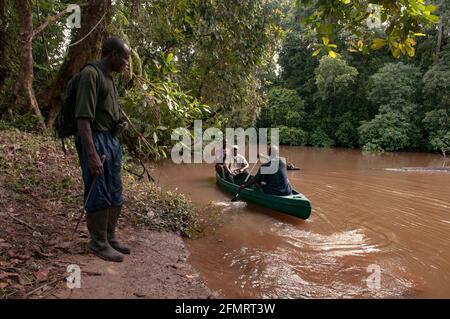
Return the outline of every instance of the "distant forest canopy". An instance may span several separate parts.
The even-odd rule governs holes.
[[[323,147],[334,146],[356,148],[374,152],[410,150],[435,151],[445,154],[450,151],[450,49],[448,42],[450,35],[450,3],[444,0],[431,2],[436,8],[426,5],[437,16],[437,23],[432,22],[405,34],[411,36],[409,41],[405,36],[405,43],[411,43],[410,47],[398,44],[400,48],[390,45],[386,39],[389,25],[382,23],[375,28],[369,23],[367,28],[359,33],[360,39],[346,29],[340,28],[340,32],[320,43],[319,31],[311,32],[311,26],[298,23],[299,19],[311,16],[319,3],[350,2],[346,1],[312,1],[313,8],[298,6],[291,9],[284,21],[284,35],[278,55],[279,74],[274,76],[267,88],[268,103],[262,108],[257,121],[259,127],[279,126],[281,143],[291,145],[309,145]],[[324,47],[322,43],[335,43],[330,47]],[[395,4],[402,1],[389,1]]]
[[[400,0],[396,1],[375,0],[363,1],[335,0],[331,1],[259,0],[238,1],[192,0],[98,0],[92,1],[0,0],[0,127],[15,127],[26,130],[51,131],[67,81],[88,62],[98,58],[101,44],[110,34],[123,38],[131,46],[130,72],[115,78],[122,106],[139,133],[130,130],[121,137],[131,153],[157,158],[165,155],[172,142],[169,137],[173,129],[180,127],[192,129],[193,119],[204,119],[204,127],[280,127],[282,143],[292,145],[359,147],[369,151],[432,150],[446,154],[450,149],[450,49],[447,45],[450,27],[450,5],[445,1]],[[69,4],[79,4],[81,9],[81,28],[67,28],[66,21],[71,12],[65,12]]]

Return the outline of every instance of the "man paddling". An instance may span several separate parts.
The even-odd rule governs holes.
[[[292,188],[288,179],[287,174],[286,162],[284,158],[279,157],[279,149],[275,146],[271,146],[269,149],[269,156],[270,160],[263,164],[257,174],[251,180],[246,183],[241,185],[239,189],[243,189],[253,185],[256,185],[258,189],[259,189],[265,193],[275,195],[282,196],[286,196],[292,194]],[[266,168],[273,167],[277,167],[277,169],[274,173],[270,174],[265,174],[261,172],[264,167]]]

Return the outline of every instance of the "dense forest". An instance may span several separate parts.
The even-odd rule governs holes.
[[[449,91],[450,64],[449,27],[450,5],[444,1],[440,1],[439,8],[440,22],[425,30],[417,40],[416,49],[402,56],[396,56],[386,47],[370,52],[364,52],[365,48],[352,47],[333,58],[325,54],[319,54],[318,58],[314,57],[311,42],[300,25],[293,19],[286,21],[290,27],[286,32],[279,54],[278,62],[282,71],[273,80],[272,84],[268,89],[268,103],[262,110],[257,123],[263,127],[274,125],[281,128],[281,143],[292,145],[310,145],[324,147],[336,146],[353,148],[360,147],[368,151],[431,150],[444,153],[450,151],[450,106]],[[336,39],[336,43],[345,43],[345,35]],[[301,16],[302,11],[297,9],[294,17]],[[378,46],[375,40],[371,46]]]
[[[130,118],[136,131],[130,130],[122,137],[129,151],[154,157],[165,156],[171,143],[170,134],[177,127],[191,128],[194,119],[204,119],[204,126],[227,127],[280,127],[282,144],[361,148],[368,151],[424,150],[445,153],[450,151],[450,64],[449,25],[450,7],[445,0],[432,1],[435,7],[421,0],[411,1],[293,1],[285,0],[235,1],[193,0],[134,0],[56,1],[0,0],[0,127],[50,132],[68,80],[88,62],[97,58],[102,41],[110,35],[116,35],[124,39],[132,49],[129,72],[116,78],[122,107]],[[72,11],[66,10],[70,4],[78,4],[81,9],[80,28],[70,28],[67,23]]]

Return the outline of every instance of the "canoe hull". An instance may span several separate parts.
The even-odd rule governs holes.
[[[293,195],[285,196],[276,196],[262,193],[249,188],[250,189],[243,189],[238,198],[251,202],[300,218],[305,219],[309,218],[311,211],[311,205],[309,200],[302,194],[294,190],[293,191]],[[239,190],[239,186],[222,179],[216,172],[216,180],[220,187],[233,194],[237,194]]]

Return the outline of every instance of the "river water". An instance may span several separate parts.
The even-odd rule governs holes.
[[[213,166],[206,164],[189,164],[175,165],[169,160],[162,163],[154,173],[162,187],[185,193],[205,215],[213,210],[219,213],[219,222],[204,238],[188,241],[192,263],[206,281],[209,287],[220,292],[222,296],[229,298],[416,298],[426,297],[450,298],[450,173],[402,170],[406,167],[438,167],[442,165],[441,157],[433,154],[411,153],[395,153],[376,155],[364,154],[359,150],[323,149],[300,147],[283,147],[280,154],[302,169],[288,172],[292,186],[308,197],[313,207],[311,217],[306,221],[255,205],[242,202],[230,203],[232,195],[221,190],[215,183]]]

